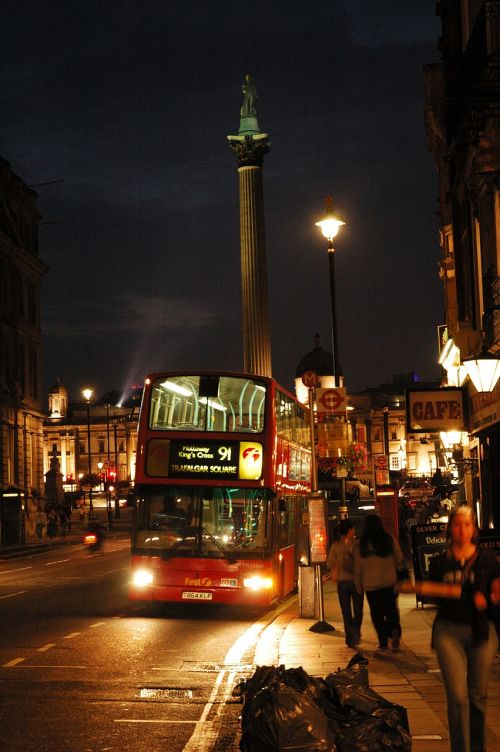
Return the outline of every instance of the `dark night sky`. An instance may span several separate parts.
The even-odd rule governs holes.
[[[279,381],[291,388],[298,360],[313,347],[315,332],[330,351],[330,300],[326,246],[313,223],[323,215],[325,195],[332,194],[336,211],[347,223],[336,242],[336,275],[340,357],[349,392],[391,380],[392,374],[414,370],[423,378],[438,377],[436,325],[442,323],[444,307],[438,274],[437,177],[425,143],[422,66],[438,60],[439,19],[434,16],[435,0],[156,0],[21,0],[3,2],[0,35],[2,117],[0,123],[0,154],[29,185],[52,180],[65,181],[37,188],[44,223],[40,228],[40,255],[50,268],[43,285],[44,373],[45,389],[59,376],[75,399],[86,384],[100,392],[124,388],[154,370],[185,368],[242,368],[239,257],[238,185],[235,160],[225,136],[238,131],[243,74],[249,70],[256,78],[258,121],[273,143],[264,168],[273,369]]]

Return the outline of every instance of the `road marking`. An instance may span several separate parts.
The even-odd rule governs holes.
[[[104,622],[99,622],[88,626],[90,627],[88,628],[94,628],[105,625],[107,624]]]
[[[79,635],[80,634],[82,634],[79,632],[74,632],[67,635],[63,636],[63,639],[70,639]]]
[[[49,643],[37,649],[37,652],[45,652],[56,645],[55,643]]]
[[[195,720],[160,720],[136,719],[114,719],[114,723],[142,723],[171,724],[195,724],[199,722]]]
[[[222,712],[231,693],[236,672],[227,668],[220,671],[215,681],[212,692],[192,735],[184,748],[183,752],[211,752],[218,738]],[[226,667],[232,667],[236,664],[240,664],[244,655],[257,640],[259,636],[267,626],[275,620],[279,614],[290,606],[289,602],[274,610],[272,618],[264,621],[257,621],[239,637],[226,654],[224,661]],[[207,721],[208,716],[214,705],[225,675],[226,675],[226,687],[220,700],[214,720]]]
[[[26,660],[27,659],[23,657],[19,657],[19,658],[14,659],[7,663],[2,666],[4,667],[13,667],[22,662]]]
[[[0,575],[22,571],[31,569],[34,567],[30,566],[29,567],[25,567],[12,570],[6,570],[2,572],[0,572]]]
[[[4,599],[16,596],[22,594],[24,594],[28,591],[17,591],[19,592],[8,594],[9,595],[0,596],[0,599]]]
[[[88,666],[74,665],[25,665],[21,666],[16,665],[11,667],[16,667],[16,668],[37,669],[77,669],[86,670]]]
[[[51,566],[58,563],[62,563],[70,561],[70,559],[67,559],[63,560],[59,560],[47,563],[45,563],[45,566]]]

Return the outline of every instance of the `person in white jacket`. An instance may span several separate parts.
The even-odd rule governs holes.
[[[369,515],[366,519],[359,546],[355,552],[354,565],[354,581],[358,592],[365,592],[369,604],[372,621],[376,631],[379,643],[378,647],[382,650],[388,649],[390,639],[393,650],[397,650],[400,644],[401,632],[400,618],[398,606],[398,595],[395,588],[398,578],[398,570],[404,570],[404,558],[398,542],[384,530],[381,519],[378,515]]]

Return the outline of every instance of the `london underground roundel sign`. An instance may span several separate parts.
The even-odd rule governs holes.
[[[318,377],[315,371],[310,370],[305,372],[302,376],[302,382],[306,387],[311,388],[315,388],[318,383]]]
[[[345,414],[347,407],[347,396],[345,388],[331,388],[329,389],[318,389],[316,394],[317,412],[327,414]]]

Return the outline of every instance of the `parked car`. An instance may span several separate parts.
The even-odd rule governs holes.
[[[405,499],[411,501],[417,501],[432,496],[435,488],[425,479],[409,479],[404,481],[398,493],[400,499]]]
[[[355,502],[361,500],[371,500],[373,497],[373,491],[367,483],[357,478],[345,478],[345,497],[348,502]],[[330,499],[335,499],[339,500],[341,497],[341,478],[334,478],[327,482],[323,483],[320,479],[320,489],[326,490]]]

